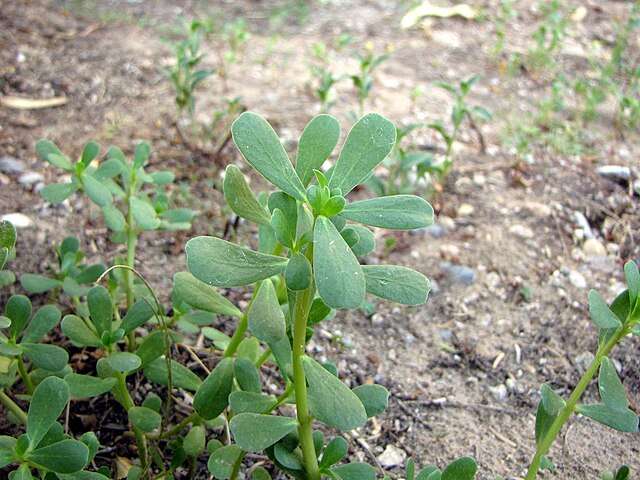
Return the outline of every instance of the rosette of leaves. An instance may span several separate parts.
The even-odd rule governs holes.
[[[8,478],[12,480],[30,480],[36,478],[44,479],[55,478],[62,480],[82,479],[97,480],[106,480],[110,478],[97,472],[83,471],[93,460],[99,447],[98,439],[93,432],[87,432],[77,440],[66,434],[64,428],[57,420],[69,403],[70,393],[67,383],[58,377],[50,376],[38,384],[30,400],[28,412],[23,420],[25,424],[25,433],[17,437],[0,435],[0,468],[15,466]]]
[[[386,265],[361,265],[358,258],[372,251],[375,245],[371,226],[399,230],[425,227],[433,222],[433,209],[424,199],[407,194],[349,202],[346,197],[356,186],[362,183],[392,150],[397,132],[392,123],[378,114],[365,115],[351,129],[334,167],[324,173],[321,168],[336,146],[340,134],[338,122],[328,114],[314,117],[301,136],[295,168],[270,124],[259,115],[249,112],[242,114],[232,125],[233,140],[247,162],[278,189],[262,201],[252,192],[238,167],[228,166],[223,187],[226,201],[237,215],[260,225],[260,249],[256,251],[215,237],[196,237],[186,244],[188,269],[202,289],[214,287],[230,288],[255,284],[254,292],[246,312],[232,311],[228,314],[239,317],[238,327],[221,362],[195,391],[194,408],[201,419],[214,419],[228,408],[233,444],[219,447],[209,456],[209,470],[217,479],[236,478],[246,452],[265,452],[278,468],[296,478],[318,480],[322,475],[345,480],[375,478],[375,469],[365,463],[338,464],[348,452],[345,440],[338,436],[325,443],[323,435],[312,427],[314,419],[341,432],[365,426],[368,418],[384,411],[389,393],[380,385],[361,385],[350,389],[340,380],[335,367],[320,364],[305,352],[305,344],[313,334],[313,326],[328,316],[333,309],[354,309],[363,304],[367,293],[411,306],[425,303],[430,283],[424,275],[406,267]],[[260,342],[271,355],[285,380],[284,393],[277,399],[263,393],[256,368],[264,360],[245,362],[237,345]],[[272,413],[291,397],[295,397],[297,416],[293,418]],[[258,478],[271,478],[261,469]],[[199,295],[193,295],[191,302],[198,302]],[[244,337],[248,330],[254,337]]]
[[[84,264],[85,254],[80,249],[79,239],[71,236],[66,238],[56,247],[57,267],[51,276],[35,274],[24,274],[20,276],[20,283],[25,290],[32,294],[44,293],[53,290],[60,289],[70,297],[80,297],[86,295],[90,284],[94,283],[107,268],[101,263],[88,265]]]
[[[40,308],[32,315],[32,305],[29,299],[22,295],[13,295],[8,300],[4,309],[4,314],[0,316],[0,358],[10,359],[5,364],[4,372],[0,372],[2,386],[9,387],[15,380],[17,370],[28,392],[33,392],[35,382],[33,376],[41,378],[53,372],[62,372],[67,366],[69,358],[67,351],[60,346],[42,343],[45,336],[60,322],[61,313],[55,305],[46,305]]]
[[[563,426],[575,412],[621,432],[636,433],[640,430],[638,413],[631,409],[625,390],[610,355],[614,347],[623,339],[631,335],[640,336],[640,273],[635,262],[631,261],[624,266],[627,287],[609,306],[598,292],[591,290],[588,296],[590,318],[598,330],[598,347],[592,361],[568,399],[564,399],[546,383],[541,388],[541,399],[538,405],[535,427],[536,451],[527,473],[526,480],[534,480],[541,468],[553,468],[553,464],[547,456],[549,450]],[[592,379],[598,375],[598,389],[601,401],[597,403],[585,404],[579,402]],[[626,470],[620,470],[622,475]]]
[[[5,265],[15,256],[16,230],[12,223],[8,221],[0,221],[0,287],[8,286],[15,282],[15,276],[13,272],[4,269]]]

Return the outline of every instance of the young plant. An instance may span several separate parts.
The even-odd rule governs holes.
[[[514,9],[514,0],[500,0],[496,15],[494,19],[494,26],[496,39],[495,44],[492,50],[493,55],[497,57],[503,53],[505,46],[505,42],[507,35],[507,29],[510,23],[517,18],[517,14]]]
[[[8,221],[0,221],[0,287],[8,286],[15,282],[15,276],[12,271],[4,269],[5,265],[15,256],[16,230],[12,223]]]
[[[376,68],[389,58],[388,54],[375,55],[372,46],[368,46],[364,54],[358,54],[357,58],[359,62],[359,72],[350,76],[357,95],[358,101],[358,113],[361,118],[364,113],[365,107],[365,103],[369,96],[373,85],[373,73]]]
[[[234,21],[225,23],[222,29],[222,39],[225,45],[226,49],[220,52],[218,68],[216,72],[218,76],[222,79],[224,87],[228,92],[228,77],[231,66],[239,62],[245,46],[250,39],[251,35],[247,27],[246,21],[242,18],[236,18]]]
[[[108,150],[104,159],[95,165],[100,153],[100,146],[94,142],[87,143],[80,158],[74,163],[51,142],[47,140],[40,140],[36,146],[37,153],[41,158],[71,175],[71,182],[47,185],[40,191],[43,198],[52,203],[60,203],[78,191],[85,193],[94,204],[100,208],[106,225],[113,233],[112,238],[114,242],[126,244],[127,253],[125,263],[130,268],[124,272],[124,285],[120,286],[125,293],[127,308],[131,308],[135,299],[133,271],[139,234],[145,231],[160,230],[172,231],[189,229],[196,212],[185,208],[171,208],[163,191],[174,181],[174,175],[169,171],[162,171],[147,173],[145,169],[151,153],[148,143],[141,143],[136,146],[133,160],[128,160],[119,148],[113,146]],[[151,198],[145,190],[146,185],[154,186],[157,190]]]
[[[470,92],[472,87],[480,77],[474,75],[468,79],[460,81],[457,85],[445,82],[439,82],[435,85],[449,92],[454,98],[454,103],[452,107],[450,118],[451,124],[450,128],[445,127],[444,123],[439,121],[430,124],[429,127],[435,130],[443,139],[446,147],[443,160],[439,166],[431,166],[432,170],[436,172],[438,181],[442,181],[448,174],[453,164],[454,159],[453,150],[455,143],[458,139],[459,133],[464,121],[467,120],[470,126],[477,134],[480,145],[481,151],[485,152],[485,145],[484,138],[476,122],[480,120],[487,121],[491,119],[491,113],[483,107],[478,105],[469,105],[467,102],[467,97]]]
[[[60,289],[77,302],[78,298],[86,295],[90,285],[98,279],[107,268],[102,264],[84,265],[85,254],[80,249],[80,243],[76,237],[71,236],[64,239],[56,249],[58,263],[57,268],[51,276],[35,274],[24,274],[20,276],[20,282],[23,288],[30,294],[38,294]]]
[[[568,23],[568,14],[564,12],[561,0],[553,0],[540,3],[541,11],[543,18],[542,22],[533,34],[535,45],[527,54],[527,64],[533,71],[538,70],[551,68],[554,64],[554,60],[555,56],[562,47],[562,43],[566,35],[566,30]]]

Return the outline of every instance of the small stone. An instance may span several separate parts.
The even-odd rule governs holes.
[[[459,206],[459,207],[457,211],[457,215],[461,217],[464,217],[472,215],[475,209],[471,204],[464,203]]]
[[[25,169],[25,165],[22,161],[10,156],[5,155],[5,156],[0,157],[0,171],[5,173],[12,174],[22,173]]]
[[[469,194],[472,190],[472,180],[467,177],[461,177],[456,180],[454,187],[456,192],[460,194]]]
[[[584,352],[575,357],[574,362],[580,373],[584,373],[590,366],[594,359],[594,354],[590,352]]]
[[[372,325],[377,326],[382,326],[384,323],[384,318],[381,314],[377,313],[375,313],[371,318]]]
[[[34,225],[34,222],[30,218],[23,214],[19,213],[9,213],[11,214],[6,214],[1,217],[1,221],[8,221],[14,225],[14,227],[18,229],[23,228],[28,228]]]
[[[583,232],[584,238],[593,238],[593,234],[590,226],[588,221],[584,215],[580,211],[575,211],[574,216],[576,223]]]
[[[500,275],[496,272],[489,272],[486,276],[485,282],[487,286],[491,289],[495,289],[500,285],[501,281]]]
[[[460,248],[455,245],[451,244],[445,244],[440,247],[440,252],[442,257],[446,259],[454,259],[459,257],[460,253]]]
[[[474,283],[476,278],[476,274],[474,270],[466,266],[458,265],[453,265],[447,262],[442,262],[441,267],[449,276],[452,281],[456,283],[460,283],[468,286]]]
[[[630,168],[625,166],[611,165],[606,165],[597,168],[596,170],[599,175],[606,178],[617,181],[626,181],[630,179],[631,173]]]
[[[486,183],[486,178],[483,174],[479,173],[475,173],[473,176],[473,183],[477,186],[484,186]]]
[[[592,257],[605,256],[607,255],[607,251],[604,245],[598,240],[594,238],[588,238],[584,243],[582,249],[587,257]]]
[[[571,270],[568,275],[570,283],[575,287],[578,288],[583,289],[587,287],[587,283],[585,278],[580,272],[573,270]]]
[[[378,460],[383,467],[387,468],[391,468],[404,465],[407,456],[405,452],[401,449],[392,445],[387,445],[383,453],[378,456]]]
[[[509,232],[519,237],[524,239],[528,239],[533,238],[534,232],[530,228],[523,225],[518,224],[514,224],[509,228]]]
[[[416,232],[419,233],[425,233],[430,236],[434,238],[439,238],[443,237],[446,233],[446,229],[440,224],[434,224],[427,227],[416,230],[411,230],[410,233]]]
[[[450,217],[443,215],[438,218],[438,224],[439,224],[447,231],[451,231],[455,229],[455,221]]]
[[[22,185],[26,186],[30,186],[38,183],[44,181],[44,176],[37,172],[28,172],[21,174],[17,181]]]
[[[489,390],[492,395],[495,399],[495,400],[499,402],[503,402],[506,401],[508,395],[508,391],[507,387],[503,384],[499,384],[499,385],[493,387],[489,387]]]
[[[544,218],[548,217],[552,215],[552,211],[551,207],[545,204],[537,202],[527,202],[523,207],[533,215],[540,218]]]

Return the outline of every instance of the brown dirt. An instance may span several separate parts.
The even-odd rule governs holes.
[[[36,159],[33,146],[43,136],[56,141],[66,153],[77,154],[89,138],[131,152],[137,139],[148,139],[153,147],[152,166],[174,169],[190,190],[186,201],[202,212],[189,234],[144,234],[140,247],[139,267],[166,299],[173,273],[185,269],[183,244],[191,235],[220,234],[227,220],[218,188],[220,169],[187,149],[175,134],[173,95],[160,67],[169,63],[172,52],[160,39],[180,14],[188,17],[222,12],[227,18],[242,14],[249,22],[253,38],[243,61],[232,68],[229,83],[232,95],[241,95],[246,106],[267,116],[287,142],[294,140],[318,107],[309,93],[306,53],[314,42],[349,32],[359,44],[370,41],[380,50],[392,44],[395,52],[377,73],[369,108],[389,116],[395,123],[446,117],[451,99],[432,86],[433,81],[483,75],[472,99],[494,111],[494,120],[483,127],[489,154],[479,155],[473,132],[465,131],[453,173],[435,204],[440,215],[453,218],[452,227],[438,239],[423,233],[399,236],[396,249],[386,253],[381,246],[390,233],[380,231],[377,254],[368,260],[411,265],[437,281],[439,287],[424,308],[402,308],[380,302],[373,317],[358,311],[340,315],[323,326],[312,346],[320,355],[332,360],[358,383],[375,378],[394,393],[388,413],[359,432],[376,456],[391,442],[421,463],[445,463],[460,455],[474,455],[480,463],[480,479],[521,477],[533,451],[533,424],[540,383],[548,382],[566,396],[579,377],[579,355],[594,349],[596,334],[585,308],[587,290],[570,284],[566,273],[579,270],[590,288],[597,288],[609,299],[620,289],[622,263],[640,254],[633,232],[638,232],[638,200],[620,186],[595,175],[595,165],[618,164],[638,167],[638,135],[616,136],[606,118],[589,128],[594,147],[583,156],[561,156],[545,148],[535,150],[532,164],[519,162],[502,142],[506,121],[521,121],[518,111],[529,111],[545,93],[542,82],[534,76],[509,77],[500,73],[499,63],[488,54],[495,39],[491,21],[434,20],[429,36],[421,31],[400,31],[399,21],[409,2],[355,0],[314,3],[305,19],[291,17],[277,28],[270,21],[277,9],[294,2],[255,1],[223,2],[212,8],[201,2],[62,2],[3,2],[0,20],[0,93],[30,97],[67,96],[69,104],[53,109],[23,112],[0,107],[0,153],[25,161],[28,170],[43,173],[46,183],[56,181],[57,172]],[[15,272],[43,272],[54,259],[52,245],[70,233],[80,237],[91,258],[109,261],[123,249],[109,242],[99,215],[78,198],[61,207],[47,206],[35,192],[18,184],[17,176],[0,173],[0,213],[21,212],[35,220],[35,227],[19,231],[18,258],[12,267]],[[595,479],[602,470],[626,463],[640,471],[638,436],[621,435],[583,418],[574,418],[551,454],[557,466],[556,479]],[[627,13],[631,2],[586,2],[587,18],[570,28],[573,42],[585,46],[595,38],[612,38],[614,23]],[[575,237],[574,211],[584,212],[599,237],[619,248],[596,262],[586,260]],[[630,338],[613,355],[623,366],[621,374],[636,410],[640,404],[638,342]],[[523,49],[538,18],[529,0],[517,1],[519,16],[509,27],[507,49]],[[442,264],[443,260],[473,268],[477,278],[470,287],[451,281]],[[345,82],[333,111],[347,130],[349,112],[357,108],[353,93]],[[200,111],[207,112],[226,91],[213,79],[199,92]],[[560,59],[580,71],[588,64],[585,58],[566,53]],[[414,141],[431,146],[439,141],[431,132],[422,131]],[[353,69],[354,64],[345,53],[335,60],[339,71]],[[490,389],[509,384],[506,398],[497,402]],[[513,225],[528,227],[534,235],[525,239],[514,233]],[[409,92],[420,85],[426,93],[412,104]],[[456,215],[462,203],[475,207],[472,216]],[[228,148],[223,163],[240,161],[236,152]],[[352,456],[365,459],[368,453],[355,443]],[[472,2],[490,12],[496,1]],[[215,43],[205,61],[215,63]],[[592,385],[586,398],[597,400],[596,390]],[[523,287],[532,293],[527,300],[521,294]]]

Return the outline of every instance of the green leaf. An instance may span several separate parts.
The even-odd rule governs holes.
[[[347,219],[368,225],[390,229],[406,230],[426,227],[433,224],[434,218],[434,211],[430,204],[420,197],[412,195],[395,195],[357,201],[347,205],[341,214]]]
[[[376,470],[371,466],[365,463],[349,463],[332,467],[331,470],[340,480],[376,480]]]
[[[160,414],[150,408],[138,406],[134,406],[128,410],[128,418],[132,425],[137,428],[146,433],[151,432],[160,427],[162,420],[162,418]]]
[[[103,332],[110,332],[113,318],[113,306],[111,297],[107,289],[101,286],[95,286],[88,291],[87,298],[87,302],[91,320],[96,328],[98,336],[102,336]]]
[[[175,388],[180,388],[185,390],[194,392],[198,390],[203,381],[193,372],[174,360],[171,360],[172,383]],[[162,385],[168,385],[168,373],[167,364],[165,358],[161,357],[146,365],[144,369],[144,376],[150,381]]]
[[[232,418],[229,425],[235,441],[243,450],[255,452],[259,452],[272,445],[297,428],[297,422],[294,418],[271,415],[266,415],[251,413],[240,413]]]
[[[296,173],[277,135],[269,123],[262,117],[252,112],[243,112],[233,123],[231,129],[234,142],[247,162],[253,166],[256,170],[268,180],[283,191],[303,202],[305,198],[305,189],[300,179]]]
[[[124,216],[120,210],[116,206],[112,204],[108,204],[102,208],[102,212],[104,217],[105,225],[111,230],[115,232],[119,232],[124,231],[126,225],[126,221]]]
[[[442,473],[441,480],[474,480],[477,470],[477,465],[474,459],[469,457],[461,457],[448,465]]]
[[[100,163],[93,176],[99,180],[103,180],[112,178],[122,173],[125,169],[123,161],[117,158],[109,158],[100,162]]]
[[[116,382],[116,378],[100,378],[89,375],[85,375],[74,373],[69,373],[64,378],[65,382],[68,384],[71,398],[76,399],[83,399],[98,396],[111,391]]]
[[[234,375],[241,389],[241,390],[259,393],[261,392],[261,384],[259,371],[253,362],[246,358],[237,358],[234,363]]]
[[[272,480],[272,478],[270,474],[269,474],[267,470],[260,466],[259,466],[251,471],[251,480]],[[622,479],[620,480],[624,480],[626,479]]]
[[[233,359],[229,358],[225,358],[220,361],[198,389],[193,399],[193,404],[194,408],[202,418],[209,420],[214,418],[224,411],[228,404],[228,398],[233,385]]]
[[[349,225],[341,231],[342,236],[349,235],[352,231],[357,237],[357,242],[349,245],[351,249],[357,257],[362,257],[372,252],[375,248],[376,243],[374,233],[366,227],[361,225]]]
[[[366,280],[366,288],[368,292],[379,297],[399,303],[409,305],[420,305],[425,303],[430,289],[430,282],[424,275],[412,269],[400,266],[384,265],[366,265],[362,267]]]
[[[154,310],[147,298],[141,298],[132,305],[123,319],[121,326],[124,330],[126,334],[143,325],[154,316]]]
[[[231,210],[239,216],[255,223],[266,225],[270,224],[271,216],[266,208],[260,204],[248,185],[240,169],[234,165],[230,165],[226,168],[223,186],[223,190],[225,199]]]
[[[235,414],[248,412],[253,413],[267,413],[274,404],[276,400],[272,395],[266,395],[259,393],[248,391],[235,391],[230,394],[229,399],[229,405]]]
[[[160,171],[149,174],[154,184],[159,185],[166,185],[171,183],[174,181],[175,177],[174,173],[170,171]]]
[[[57,167],[68,171],[72,170],[72,166],[71,162],[58,148],[53,142],[45,139],[42,139],[37,142],[35,147],[37,155],[43,160],[48,162]]]
[[[240,317],[243,313],[223,296],[210,286],[194,277],[191,273],[185,272],[178,272],[174,276],[173,296],[183,302],[184,302],[197,309],[218,314]]]
[[[23,288],[28,292],[32,294],[40,294],[61,286],[63,284],[58,280],[37,274],[31,274],[27,273],[20,276],[20,282]]]
[[[19,468],[9,473],[8,480],[33,480],[33,477],[31,473],[31,467],[27,464],[21,464]],[[9,462],[12,463],[14,462]]]
[[[55,204],[61,203],[79,189],[75,183],[60,183],[58,184],[50,184],[46,186],[40,190],[40,194],[44,199],[46,201]]]
[[[623,409],[613,409],[602,403],[598,404],[584,405],[578,405],[576,409],[578,413],[586,416],[600,423],[619,431],[633,433],[638,432],[639,422],[638,416],[634,412],[627,408]]]
[[[148,143],[143,141],[137,144],[135,148],[134,156],[134,160],[133,164],[135,169],[138,169],[146,164],[150,156],[151,152],[151,148]]]
[[[141,343],[138,347],[135,352],[140,358],[142,363],[143,368],[150,363],[163,355],[166,351],[165,332],[161,330],[157,330],[143,338]]]
[[[210,456],[207,465],[209,471],[216,479],[223,480],[229,479],[232,473],[235,464],[241,457],[243,453],[241,448],[236,445],[226,445],[215,450]]]
[[[302,461],[299,454],[290,449],[284,442],[278,442],[273,449],[273,455],[278,465],[283,465],[281,466],[290,471],[299,471],[303,470]]]
[[[187,262],[190,272],[198,279],[208,284],[220,287],[244,286],[267,278],[282,272],[288,263],[286,258],[260,253],[214,237],[200,236],[188,241],[186,245]]]
[[[108,188],[92,176],[86,173],[80,176],[84,190],[92,201],[98,206],[103,207],[113,202],[112,195]]]
[[[312,269],[311,264],[304,254],[298,253],[293,253],[289,261],[285,271],[285,279],[287,287],[291,290],[296,291],[305,290],[311,284],[312,276]]]
[[[306,355],[303,359],[303,365],[309,386],[309,406],[311,414],[319,420],[328,425],[343,431],[348,431],[359,427],[365,424],[367,420],[367,414],[364,406],[356,394],[345,385],[335,376],[329,372],[321,365]]]
[[[197,457],[204,451],[206,440],[206,431],[204,426],[200,425],[194,425],[188,432],[183,441],[183,448],[187,456],[193,457]]]
[[[36,388],[31,399],[27,416],[27,422],[26,433],[29,440],[29,447],[32,449],[38,445],[65,408],[69,400],[69,388],[64,380],[54,376],[46,377]]]
[[[80,471],[87,464],[89,453],[88,447],[82,442],[75,440],[67,439],[35,450],[28,455],[27,459],[31,462],[45,469],[58,473],[69,474]]]
[[[257,293],[251,305],[247,314],[249,328],[255,337],[268,344],[275,343],[284,337],[286,333],[286,327],[284,314],[280,305],[278,299],[273,283],[269,280],[265,280],[259,285]]]
[[[0,221],[0,247],[5,247],[8,251],[15,247],[16,240],[16,230],[14,226],[11,222],[4,220]]]
[[[375,167],[380,164],[391,151],[395,143],[396,137],[396,129],[390,121],[377,114],[368,114],[360,119],[353,127],[349,133],[332,173],[329,185],[331,189],[339,188],[345,197],[355,186],[364,181]]]
[[[594,290],[590,290],[588,296],[590,316],[594,323],[601,329],[614,329],[620,327],[621,323],[617,316],[609,309],[609,307],[599,293]]]
[[[278,241],[283,245],[289,248],[292,248],[295,238],[295,225],[291,225],[286,215],[279,209],[277,208],[272,211],[271,226]]]
[[[640,294],[640,272],[635,262],[629,261],[624,265],[624,269],[626,281],[628,286],[630,299],[630,304],[635,305]]]
[[[12,295],[7,302],[5,306],[5,316],[11,320],[10,332],[12,336],[16,336],[22,332],[26,325],[31,315],[32,307],[30,300],[26,296],[20,295]]]
[[[380,414],[384,412],[388,405],[389,393],[387,389],[380,385],[372,384],[363,384],[353,389],[353,391],[358,397],[364,406],[366,411],[367,417],[370,418]]]
[[[66,315],[61,322],[61,328],[63,333],[76,345],[82,347],[86,346],[97,347],[103,346],[100,339],[86,324],[81,318],[75,315]]]
[[[335,437],[329,442],[324,451],[320,463],[320,468],[326,468],[337,463],[341,460],[347,455],[348,451],[348,445],[345,439],[341,437]]]
[[[98,155],[100,151],[100,145],[94,141],[89,141],[85,146],[82,153],[81,158],[81,162],[87,167]]]
[[[38,309],[24,331],[21,342],[29,342],[33,343],[41,341],[44,336],[57,325],[60,320],[61,314],[60,310],[55,305],[46,305]]]
[[[139,368],[142,364],[140,357],[135,354],[128,352],[116,352],[106,357],[105,360],[108,366],[114,371],[126,374],[134,371]]]
[[[12,437],[4,435],[0,435],[0,468],[2,468],[14,462],[14,449],[16,445],[16,439]]]
[[[67,365],[69,358],[67,351],[64,349],[55,345],[35,343],[28,343],[22,342],[20,345],[25,353],[36,367],[49,371],[56,372],[61,370]]]
[[[547,384],[543,384],[541,388],[541,399],[537,408],[535,424],[535,434],[536,442],[538,446],[545,436],[548,430],[555,420],[560,411],[565,405],[564,400],[557,394]]]
[[[146,200],[136,197],[130,197],[130,207],[132,211],[134,219],[137,225],[144,230],[156,230],[160,225],[160,221],[157,217],[157,213],[151,204]]]
[[[314,273],[319,295],[327,305],[333,308],[356,308],[361,305],[365,298],[366,284],[363,270],[355,256],[331,221],[325,217],[321,216],[317,218],[314,230],[314,246],[313,259]]]
[[[331,154],[337,144],[340,134],[340,126],[337,120],[331,115],[322,114],[314,117],[305,127],[299,140],[296,164],[296,171],[303,184],[307,186],[313,177],[313,170],[319,170],[322,165]]]
[[[600,366],[598,381],[600,395],[602,400],[609,408],[622,410],[626,409],[629,405],[627,398],[626,391],[619,377],[612,361],[608,358],[604,357]]]

